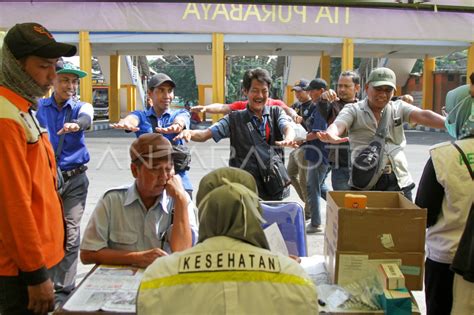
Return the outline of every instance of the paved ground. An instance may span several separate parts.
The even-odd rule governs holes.
[[[130,173],[128,149],[130,144],[136,137],[132,134],[126,134],[122,131],[110,130],[102,130],[88,133],[86,141],[91,155],[88,173],[90,184],[86,208],[81,227],[83,231],[98,199],[108,188],[132,182],[133,178]],[[191,179],[196,191],[201,177],[213,169],[227,165],[229,153],[229,140],[224,140],[217,144],[211,141],[207,143],[189,143],[192,152]],[[432,145],[449,139],[446,133],[417,131],[406,131],[408,145],[406,151],[409,163],[409,169],[416,183],[418,182],[423,170],[424,165],[428,157],[428,148]],[[308,255],[323,254],[323,233],[319,234],[308,235]],[[83,277],[92,266],[79,265],[79,278]],[[288,200],[299,201],[296,193],[293,189]],[[420,304],[424,304],[422,292],[417,292],[416,297]],[[322,217],[325,222],[325,210],[323,210]],[[322,208],[325,209],[325,203]]]

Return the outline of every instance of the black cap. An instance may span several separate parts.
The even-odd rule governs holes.
[[[172,79],[167,75],[163,73],[159,73],[153,76],[152,76],[148,82],[148,89],[151,90],[158,86],[166,82],[170,82],[174,89],[176,86],[176,85]]]
[[[298,91],[305,90],[309,84],[309,81],[305,79],[301,79],[301,80],[296,81],[294,85],[293,86],[292,91]]]
[[[75,55],[77,50],[75,46],[64,43],[57,42],[49,31],[41,25],[37,23],[20,23],[22,24],[17,24],[9,30],[4,39],[4,41],[16,59],[18,59],[32,55],[45,58],[58,58],[63,56],[70,57]]]
[[[309,84],[305,89],[306,91],[324,89],[322,88],[326,89],[327,88],[327,84],[325,80],[320,78],[315,78],[317,79],[312,80]]]

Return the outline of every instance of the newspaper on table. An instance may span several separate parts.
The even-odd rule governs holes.
[[[96,311],[100,310],[112,312],[125,312],[136,313],[136,296],[143,274],[143,270],[127,266],[109,266],[101,265],[95,269],[91,275],[86,278],[62,308],[68,311]]]

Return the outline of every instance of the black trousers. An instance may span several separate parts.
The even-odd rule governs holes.
[[[453,301],[453,287],[454,273],[450,269],[450,264],[447,264],[436,262],[427,258],[425,262],[425,292],[427,315],[450,315]]]
[[[11,276],[0,276],[0,315],[28,315],[34,313],[27,309],[28,301],[28,295],[27,286],[19,277]]]

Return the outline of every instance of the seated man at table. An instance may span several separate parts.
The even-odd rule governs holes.
[[[143,134],[133,142],[130,148],[131,164],[131,171],[135,179],[134,184],[109,190],[99,200],[87,226],[81,246],[81,259],[83,263],[132,265],[143,268],[152,263],[156,258],[165,256],[172,252],[180,251],[191,247],[197,238],[197,232],[196,221],[193,207],[188,195],[183,187],[179,176],[174,174],[172,155],[172,147],[169,141],[160,134],[155,133]]]
[[[306,314],[318,314],[317,293],[314,285],[299,264],[287,256],[270,252],[268,243],[262,228],[262,209],[259,203],[255,179],[248,172],[235,168],[221,168],[210,173],[201,180],[197,196],[199,212],[199,244],[189,249],[157,260],[146,269],[139,291],[137,301],[137,314]]]

